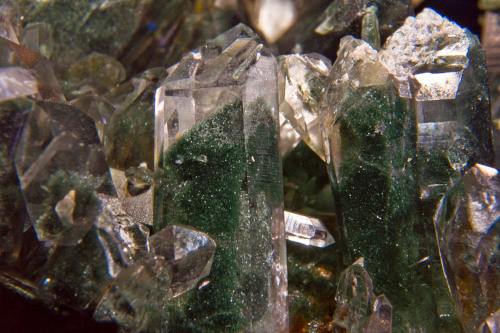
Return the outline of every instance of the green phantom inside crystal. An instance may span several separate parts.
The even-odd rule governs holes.
[[[267,254],[271,252],[269,221],[272,207],[279,207],[282,195],[271,180],[279,177],[279,166],[272,162],[278,136],[269,110],[263,102],[257,100],[244,112],[241,100],[235,100],[191,128],[170,147],[164,157],[164,171],[162,187],[156,190],[157,195],[163,196],[163,210],[163,220],[155,224],[155,230],[160,230],[167,225],[176,224],[191,226],[208,233],[215,241],[217,245],[208,285],[190,292],[171,301],[169,327],[174,332],[238,332],[263,315],[266,310],[268,287],[267,277],[269,269]],[[255,132],[250,135],[245,144],[243,115],[257,122]],[[249,215],[250,206],[254,206],[255,214]],[[255,238],[259,242],[250,242],[249,236]],[[255,177],[250,182],[247,177]]]

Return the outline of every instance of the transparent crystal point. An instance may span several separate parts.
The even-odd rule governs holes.
[[[97,195],[101,202],[102,210],[95,224],[98,229],[98,236],[107,259],[109,275],[113,277],[117,276],[121,269],[141,260],[145,260],[149,253],[149,231],[147,227],[138,222],[124,210],[124,204],[121,199],[101,194]]]
[[[149,241],[152,250],[155,255],[163,257],[166,262],[172,267],[173,271],[171,286],[172,293],[174,297],[183,293],[195,287],[199,281],[209,275],[216,246],[215,241],[206,234],[195,229],[176,225],[172,225],[165,228],[151,237]]]
[[[169,225],[186,225],[206,233],[217,243],[208,285],[191,291],[192,299],[182,295],[175,298],[176,305],[171,313],[184,318],[171,325],[173,330],[204,330],[208,332],[227,332],[234,330],[254,332],[287,330],[288,313],[286,299],[286,265],[282,194],[279,149],[278,81],[276,60],[255,33],[245,25],[239,24],[186,55],[168,71],[168,77],[162,81],[156,93],[155,122],[155,171],[159,176],[155,189],[154,231],[159,232]],[[209,295],[218,294],[216,299]],[[219,321],[221,315],[225,320]]]
[[[19,141],[16,147],[14,161],[29,214],[33,222],[39,240],[69,245],[74,244],[84,235],[93,224],[100,210],[100,205],[94,191],[105,191],[99,187],[108,180],[109,175],[93,120],[77,109],[66,105],[48,102],[38,102],[30,113],[24,124]],[[72,205],[74,211],[70,215]]]
[[[286,237],[288,240],[307,245],[319,247],[325,247],[335,243],[335,241],[330,233],[319,219],[287,211],[285,211],[285,223]]]
[[[325,161],[324,143],[320,127],[320,120],[319,115],[321,111],[323,99],[328,86],[327,81],[327,77],[331,69],[331,61],[319,54],[290,55],[280,56],[279,60],[280,80],[280,115],[286,119],[305,142]]]
[[[151,331],[161,331],[161,322],[166,320],[163,316],[164,307],[172,295],[169,288],[170,286],[172,273],[171,268],[161,257],[153,257],[143,262],[134,264],[121,270],[117,277],[111,282],[107,288],[105,293],[96,308],[93,315],[94,319],[98,321],[114,321],[119,324],[122,328],[128,332]]]
[[[396,79],[400,96],[414,101],[412,108],[416,114],[418,125],[418,146],[420,154],[444,155],[453,170],[463,172],[467,162],[472,160],[482,163],[493,163],[491,130],[491,119],[485,67],[485,56],[477,37],[455,23],[427,8],[414,17],[409,17],[401,27],[388,39],[380,53],[380,59]],[[428,195],[426,186],[422,196]],[[439,184],[428,184],[434,186]]]

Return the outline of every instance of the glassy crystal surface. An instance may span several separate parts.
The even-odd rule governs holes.
[[[103,94],[123,81],[126,75],[125,70],[120,62],[109,56],[95,52],[92,52],[91,54],[83,58],[68,69],[64,75],[64,88],[67,96],[71,99],[79,95],[95,91],[95,95]]]
[[[109,175],[93,121],[79,110],[63,104],[44,102],[38,102],[25,121],[20,139],[15,152],[15,165],[29,214],[33,222],[39,240],[64,245],[74,245],[83,237],[92,226],[100,210],[99,201],[95,195],[95,191],[106,191],[106,182],[109,182]]]
[[[149,252],[149,231],[147,227],[136,221],[132,216],[127,213],[123,207],[124,203],[120,199],[108,196],[100,193],[98,197],[101,202],[102,211],[99,215],[98,220],[94,223],[98,229],[98,236],[108,262],[109,276],[116,277],[122,268],[145,259]]]
[[[363,27],[363,20],[365,20],[364,27],[365,37],[368,30],[377,31],[373,25],[377,24],[380,35],[379,39],[383,42],[401,25],[407,16],[413,14],[413,7],[410,0],[355,0],[351,1],[335,0],[329,4],[329,5],[319,17],[316,17],[316,21],[296,35],[295,39],[297,43],[295,49],[299,52],[309,53],[310,52],[318,52],[334,60],[339,46],[339,41],[343,36],[352,35],[358,38],[362,37]],[[371,16],[364,19],[366,15]],[[369,28],[370,24],[373,28]]]
[[[384,294],[376,297],[373,292],[373,286],[371,278],[364,268],[364,259],[360,258],[340,274],[335,300],[337,304],[334,316],[333,323],[335,331],[342,331],[342,328],[348,332],[367,332],[371,333],[380,332],[392,332],[392,305]]]
[[[390,37],[380,53],[381,60],[399,83],[398,89],[400,96],[414,100],[413,108],[417,118],[418,125],[417,129],[419,153],[425,164],[433,163],[433,158],[447,159],[450,166],[449,172],[462,171],[470,160],[486,163],[493,163],[493,150],[490,125],[491,121],[484,54],[477,37],[430,9],[425,9],[418,16],[408,18],[403,26]]]
[[[85,0],[73,1],[62,0],[46,1],[38,1],[24,0],[16,3],[18,12],[23,13],[20,23],[24,26],[29,24],[41,22],[49,26],[54,33],[54,50],[51,58],[56,59],[58,68],[74,63],[84,56],[89,54],[93,51],[115,56],[119,55],[139,26],[144,6],[144,1],[135,0],[115,1],[102,0],[97,2]]]
[[[162,326],[166,322],[163,316],[162,310],[167,301],[171,296],[170,285],[171,281],[172,269],[161,257],[154,257],[144,262],[138,263],[121,270],[118,275],[108,287],[97,307],[94,313],[94,318],[99,321],[114,321],[120,324],[121,329],[127,332],[154,332],[162,330]]]
[[[285,211],[285,226],[286,236],[288,240],[306,245],[310,245],[320,247],[326,247],[336,242],[320,220],[315,218],[290,212]]]
[[[4,67],[0,69],[0,102],[11,99],[38,94],[37,81],[33,72],[27,69],[20,67]]]
[[[160,184],[155,187],[155,216],[154,229],[158,231],[170,224],[191,226],[207,233],[217,243],[209,285],[187,293],[177,299],[171,313],[179,319],[173,324],[172,329],[211,332],[232,332],[241,331],[256,332],[268,330],[279,332],[287,330],[286,271],[284,240],[284,229],[279,152],[277,72],[275,59],[248,27],[240,24],[207,43],[200,49],[189,53],[173,68],[156,93],[155,166],[161,178]]]
[[[297,5],[300,1],[288,0],[260,0],[258,1],[245,1],[245,5],[247,6],[247,11],[251,18],[253,26],[261,33],[268,43],[273,43],[276,41],[291,27],[295,20],[298,13]]]
[[[214,253],[216,246],[215,242],[208,235],[193,228],[171,225],[154,234],[150,239],[150,244],[153,252],[158,256],[162,256],[167,263],[172,267],[173,271],[170,288],[174,297],[179,295],[195,287],[201,279],[207,277],[210,272],[212,265]]]
[[[440,325],[439,313],[433,313],[434,303],[440,302],[429,285],[422,287],[422,279],[432,279],[426,270],[420,271],[419,262],[429,255],[427,234],[423,229],[418,209],[418,179],[416,139],[416,117],[408,100],[400,96],[377,52],[367,43],[349,36],[342,40],[338,58],[333,66],[330,77],[332,83],[329,92],[330,113],[324,115],[322,123],[330,141],[330,151],[334,192],[339,201],[337,214],[342,217],[341,234],[352,258],[361,255],[366,259],[366,269],[372,278],[375,292],[386,295],[395,309],[393,321],[395,331],[407,327],[414,329],[433,330]],[[388,272],[387,265],[394,267]],[[440,269],[438,261],[435,266]]]
[[[320,129],[320,120],[319,116],[322,107],[323,97],[327,89],[327,77],[331,69],[331,64],[330,60],[318,54],[307,54],[303,55],[295,54],[293,55],[287,55],[279,57],[280,69],[280,114],[286,119],[305,142],[325,161],[324,143],[323,135]]]
[[[492,152],[488,93],[484,68],[484,54],[475,36],[428,8],[414,18],[410,17],[387,41],[379,53],[365,42],[349,37],[342,39],[338,57],[332,68],[330,78],[332,85],[328,92],[331,112],[322,116],[325,131],[330,139],[330,154],[335,178],[334,189],[338,195],[343,222],[342,233],[353,255],[363,255],[367,261],[366,268],[372,277],[376,293],[385,293],[394,306],[394,328],[410,327],[426,329],[464,330],[455,303],[450,296],[445,275],[439,264],[441,256],[434,240],[432,221],[442,195],[450,191],[473,160],[492,162]],[[388,260],[396,267],[390,275],[382,277],[384,264]],[[417,300],[414,307],[420,309],[409,316],[410,307],[404,308]],[[420,288],[422,278],[431,282],[426,288]],[[398,286],[388,287],[397,281]]]
[[[500,229],[497,222],[500,214],[497,198],[500,194],[498,170],[477,163],[464,175],[463,180],[457,189],[442,198],[438,212],[435,219],[436,227],[442,258],[442,263],[447,276],[449,285],[467,330],[478,330],[483,321],[500,308],[499,293],[500,270],[497,263],[499,255]]]

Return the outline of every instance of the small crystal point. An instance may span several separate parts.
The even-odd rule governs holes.
[[[281,117],[286,120],[307,144],[314,151],[324,160],[326,160],[325,156],[322,133],[320,127],[320,120],[319,116],[322,108],[322,100],[328,87],[327,78],[332,66],[330,60],[319,54],[301,54],[284,55],[279,58],[280,84],[280,103],[279,108]]]
[[[149,241],[151,248],[155,255],[163,257],[169,265],[173,267],[172,283],[171,288],[174,296],[180,295],[186,291],[195,287],[202,278],[208,276],[211,268],[216,245],[214,240],[204,233],[193,228],[175,225],[172,225],[165,228],[151,237]]]
[[[319,247],[326,247],[336,242],[330,233],[319,219],[303,215],[285,211],[286,238],[291,241],[307,245]]]

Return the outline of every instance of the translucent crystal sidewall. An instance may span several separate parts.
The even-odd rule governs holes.
[[[157,91],[156,100],[155,157],[156,170],[160,179],[155,187],[155,233],[170,224],[187,225],[207,233],[217,243],[210,275],[201,281],[198,288],[175,298],[169,304],[169,329],[173,332],[286,332],[288,323],[286,296],[286,269],[280,157],[278,150],[279,130],[276,61],[266,50],[250,29],[243,25],[239,25],[211,41],[199,51],[191,52],[180,61]]]

